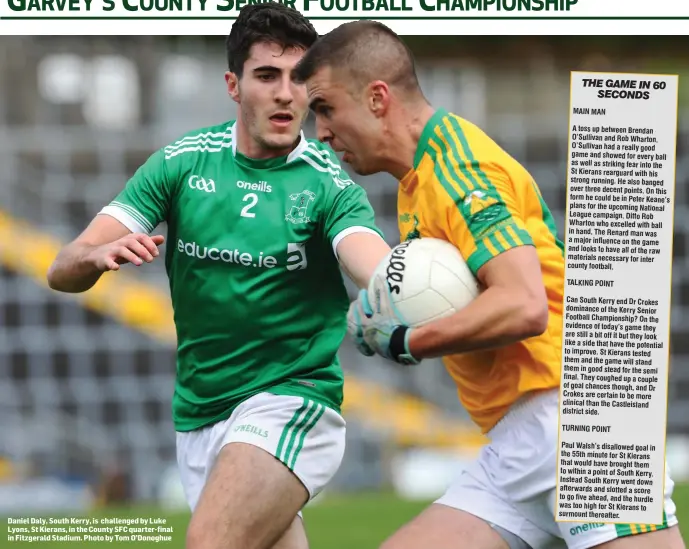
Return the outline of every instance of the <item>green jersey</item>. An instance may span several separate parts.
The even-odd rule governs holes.
[[[380,233],[374,222],[374,215],[364,190],[346,175],[331,149],[302,135],[298,146],[287,156],[264,160],[251,159],[237,152],[234,121],[197,130],[151,155],[112,202],[100,212],[117,219],[133,232],[151,233],[160,222],[168,223],[165,257],[177,336],[177,372],[173,403],[173,418],[177,431],[190,431],[229,417],[238,403],[260,392],[307,397],[339,410],[343,396],[343,374],[336,354],[346,333],[346,316],[349,300],[334,249],[344,236],[359,231]]]

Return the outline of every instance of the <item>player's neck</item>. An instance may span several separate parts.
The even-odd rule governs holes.
[[[401,106],[398,113],[394,113],[390,118],[391,122],[388,131],[389,135],[388,148],[388,173],[399,180],[403,179],[414,166],[414,160],[421,136],[426,125],[434,114],[436,109],[424,101],[417,103]]]
[[[296,148],[300,140],[300,135],[298,135],[295,141],[290,146],[283,148],[266,148],[252,138],[242,120],[240,116],[236,123],[236,134],[237,144],[236,151],[247,158],[255,160],[265,160],[287,156]]]

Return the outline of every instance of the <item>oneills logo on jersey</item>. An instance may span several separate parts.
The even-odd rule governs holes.
[[[288,221],[295,224],[306,223],[310,222],[311,220],[308,215],[309,211],[309,207],[316,197],[315,193],[305,190],[300,193],[291,194],[289,198],[292,202],[291,207],[285,218]]]
[[[236,182],[237,187],[246,190],[256,191],[268,193],[272,193],[272,187],[266,181],[250,182],[240,180]]]
[[[473,216],[481,212],[491,206],[498,204],[498,201],[494,198],[487,195],[483,191],[475,190],[470,193],[464,200],[464,206],[468,207],[469,211],[469,215]]]

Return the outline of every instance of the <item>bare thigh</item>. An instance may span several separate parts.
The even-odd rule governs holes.
[[[245,443],[229,443],[220,451],[191,519],[187,534],[187,549],[271,549],[279,542],[279,549],[302,549],[295,545],[291,541],[299,539],[299,525],[293,525],[298,512],[308,500],[308,493],[304,486],[288,468],[264,450]]]
[[[433,504],[418,516],[401,528],[383,543],[380,549],[508,549],[507,544],[498,533],[494,531],[488,523],[481,519],[463,511],[439,504]]]
[[[639,535],[628,536],[598,545],[594,549],[686,549],[678,526],[674,526],[669,528]]]

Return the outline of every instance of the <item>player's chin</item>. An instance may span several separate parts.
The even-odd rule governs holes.
[[[264,136],[263,140],[266,146],[273,149],[282,149],[291,147],[294,144],[298,137],[299,133],[298,129],[295,131],[276,134],[272,132]]]
[[[342,158],[343,161],[349,165],[352,171],[359,175],[364,176],[375,174],[378,170],[374,169],[364,161],[350,153],[345,153]]]

